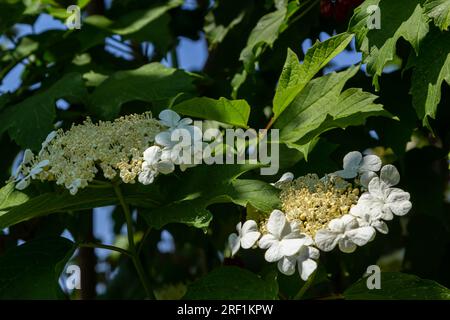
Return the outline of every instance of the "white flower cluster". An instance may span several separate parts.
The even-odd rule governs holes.
[[[344,157],[343,169],[320,179],[315,175],[309,175],[295,179],[292,173],[286,173],[273,185],[281,190],[281,196],[283,211],[274,210],[268,219],[257,222],[253,220],[246,221],[243,226],[239,223],[237,227],[238,234],[231,234],[228,239],[232,255],[236,254],[240,247],[246,249],[254,247],[266,249],[265,258],[267,262],[277,262],[279,271],[287,275],[293,275],[296,265],[302,279],[306,281],[316,269],[320,251],[329,252],[337,246],[342,252],[350,253],[356,250],[357,246],[363,246],[374,239],[377,231],[385,234],[389,232],[386,222],[393,219],[394,215],[403,216],[412,208],[409,193],[395,187],[400,181],[399,171],[392,165],[382,166],[381,159],[374,155],[364,156],[355,150]],[[353,185],[347,180],[353,179]]]
[[[159,114],[160,124],[166,127],[167,129],[157,134],[155,138],[155,145],[150,147],[144,151],[144,160],[142,164],[142,169],[138,179],[142,184],[146,185],[151,184],[159,173],[168,174],[174,171],[177,164],[183,172],[190,167],[194,167],[196,162],[193,158],[198,156],[200,160],[202,156],[202,149],[198,155],[196,146],[202,142],[202,134],[201,129],[193,125],[191,125],[193,121],[189,118],[181,118],[177,113],[172,110],[166,109]]]
[[[296,264],[302,279],[306,281],[318,266],[316,261],[319,257],[319,251],[312,246],[314,242],[310,236],[300,232],[299,225],[295,222],[288,222],[283,212],[279,210],[274,210],[268,219],[266,228],[267,232],[261,237],[262,233],[259,230],[256,222],[252,220],[248,220],[244,224],[240,223],[236,227],[238,234],[232,233],[229,237],[228,241],[233,255],[237,253],[240,247],[244,249],[248,249],[258,245],[262,249],[267,249],[265,256],[266,261],[271,262],[278,262],[278,269],[283,273],[287,275],[294,275]]]
[[[27,188],[34,179],[42,181],[54,181],[59,185],[63,185],[73,195],[93,181],[100,169],[106,179],[112,180],[119,176],[124,183],[134,183],[136,179],[141,183],[147,185],[152,183],[158,174],[168,174],[174,171],[177,164],[181,170],[194,166],[186,157],[193,158],[196,143],[201,142],[201,130],[191,125],[192,119],[187,118],[183,119],[175,112],[171,110],[163,110],[159,116],[159,120],[153,119],[149,113],[125,116],[112,122],[106,121],[101,121],[97,124],[92,123],[90,119],[79,125],[75,125],[69,130],[65,132],[61,129],[51,132],[42,144],[41,150],[35,155],[28,149],[24,151],[23,159],[15,175],[10,179],[16,183],[16,188],[20,190]],[[184,144],[178,143],[178,139],[188,137],[188,142]]]

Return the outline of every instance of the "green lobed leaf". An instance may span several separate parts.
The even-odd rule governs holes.
[[[357,42],[359,48],[363,53],[363,60],[367,65],[367,72],[374,76],[373,83],[378,89],[378,76],[381,76],[384,68],[396,58],[396,45],[399,39],[403,38],[411,44],[417,54],[419,51],[419,47],[421,42],[429,31],[428,19],[424,14],[421,4],[424,1],[418,0],[398,0],[394,1],[386,0],[370,0],[364,2],[361,6],[357,8],[353,17],[349,24],[349,31],[356,33],[358,41]],[[367,10],[370,5],[378,5],[380,14],[380,29],[375,28],[370,30],[367,23],[369,15]]]
[[[113,187],[91,188],[80,190],[74,197],[67,191],[43,193],[33,197],[21,191],[15,190],[13,184],[8,184],[0,190],[0,229],[8,227],[29,219],[55,213],[65,213],[71,211],[80,211],[93,208],[111,205],[115,205],[119,203]],[[158,189],[155,185],[145,187],[137,185],[127,185],[123,187],[123,192],[127,202],[131,205],[142,207],[150,207],[158,205],[162,200],[162,196]]]
[[[118,116],[120,112],[122,104],[130,101],[137,100],[148,102],[153,102],[170,99],[184,92],[189,93],[194,91],[193,81],[194,77],[184,71],[166,67],[158,63],[151,63],[134,70],[118,71],[100,84],[92,94],[90,98],[89,109],[95,114],[104,119],[112,119]]]
[[[381,272],[381,289],[375,289],[369,290],[367,286],[367,279],[364,278],[355,283],[344,292],[345,299],[358,300],[388,300],[393,299],[410,300],[441,299],[450,300],[450,290],[434,281],[430,280],[422,279],[414,275],[407,274],[396,272]]]
[[[184,299],[191,300],[211,299],[214,300],[227,300],[231,299],[236,300],[275,300],[279,296],[273,281],[263,279],[257,275],[247,270],[241,268],[228,266],[230,267],[221,267],[214,270],[205,276],[190,285]]]
[[[435,119],[438,104],[441,100],[441,88],[444,81],[450,86],[450,32],[440,32],[437,30],[432,30],[427,36],[423,42],[424,50],[421,50],[418,57],[413,57],[414,65],[412,78],[411,91],[413,99],[413,105],[419,117],[427,127],[431,129],[428,117]]]
[[[12,139],[23,148],[29,148],[33,150],[40,150],[41,144],[49,133],[54,129],[54,122],[56,118],[55,104],[58,99],[64,98],[81,102],[85,100],[87,93],[81,74],[75,73],[68,73],[50,87],[46,89],[38,91],[37,93],[17,104],[6,108],[0,115],[0,134],[7,130]]]
[[[337,73],[332,73],[322,77],[312,80],[294,100],[275,123],[275,127],[280,128],[280,141],[286,143],[297,149],[301,150],[300,146],[308,143],[313,139],[322,133],[333,128],[343,128],[353,125],[359,125],[364,123],[367,117],[377,115],[382,115],[387,116],[390,114],[383,110],[382,105],[373,103],[377,96],[371,94],[355,88],[349,89],[342,92],[343,87],[348,80],[355,75],[358,70],[355,66],[345,71]]]
[[[61,290],[58,283],[59,277],[66,263],[70,258],[75,248],[72,242],[64,238],[59,237],[57,238],[45,238],[31,241],[17,247],[12,248],[0,257],[0,299],[57,299],[61,297]]]
[[[262,212],[269,212],[280,205],[278,194],[279,190],[264,182],[256,180],[242,180],[237,178],[244,173],[250,170],[261,167],[258,165],[213,165],[209,166],[201,165],[186,171],[179,179],[184,182],[175,181],[166,185],[170,186],[169,194],[169,198],[164,205],[140,212],[146,220],[149,225],[158,229],[169,223],[182,223],[201,228],[206,227],[212,219],[212,213],[206,208],[211,204],[232,202],[241,206],[245,206],[249,203]],[[177,188],[172,187],[177,184]]]
[[[254,63],[262,51],[262,46],[272,46],[279,34],[281,27],[284,22],[287,10],[285,6],[281,6],[275,11],[265,15],[259,20],[249,36],[246,47],[243,50],[240,55],[240,60],[243,61],[245,69],[251,72],[254,68]]]
[[[174,111],[182,114],[188,116],[196,117],[204,119],[213,120],[241,127],[247,127],[247,123],[250,115],[250,107],[245,100],[229,100],[222,97],[217,100],[205,97],[200,97],[184,101],[178,104],[173,107]]]
[[[450,25],[450,0],[427,0],[424,6],[424,10],[427,15],[434,20],[435,25],[439,27],[442,31],[447,30]]]
[[[345,49],[352,39],[354,35],[347,33],[343,33],[330,38],[323,42],[317,41],[307,52],[304,60],[301,65],[297,56],[292,50],[288,49],[287,57],[277,87],[273,103],[274,119],[278,118],[285,109],[302,90],[311,79],[337,55]]]

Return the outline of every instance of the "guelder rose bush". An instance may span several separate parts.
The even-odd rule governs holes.
[[[85,0],[66,8],[66,1],[0,0],[0,299],[270,299],[450,299],[450,219],[450,112],[450,0],[301,0],[197,1]],[[80,286],[74,286],[75,272],[80,267]],[[367,285],[373,278],[381,284],[381,290]]]
[[[389,230],[385,221],[392,220],[396,216],[402,216],[408,213],[412,206],[409,193],[394,187],[401,180],[397,168],[390,164],[383,166],[380,158],[375,155],[364,155],[354,150],[345,156],[343,162],[343,169],[320,178],[314,173],[295,179],[292,173],[286,173],[274,185],[281,190],[280,197],[283,211],[277,210],[272,211],[268,218],[260,217],[260,221],[248,220],[237,225],[238,234],[231,234],[228,239],[232,255],[236,254],[240,247],[247,249],[257,247],[266,250],[264,256],[267,262],[276,262],[279,271],[287,275],[293,275],[296,267],[302,279],[306,281],[317,268],[320,252],[330,252],[337,246],[343,253],[353,253],[358,246],[363,246],[374,240],[377,232],[387,234]]]

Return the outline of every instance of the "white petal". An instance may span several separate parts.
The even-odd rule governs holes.
[[[43,168],[41,167],[35,166],[37,167],[33,167],[30,172],[30,176],[34,178],[36,178],[34,177],[43,171]]]
[[[357,170],[343,169],[345,170],[342,170],[334,172],[334,174],[344,179],[351,179],[356,177],[357,175]]]
[[[280,260],[279,260],[277,265],[280,272],[286,275],[293,275],[295,272],[296,258],[294,257],[284,257]]]
[[[163,174],[168,174],[172,173],[175,169],[173,162],[169,161],[161,161],[157,163],[156,166],[159,172]]]
[[[180,130],[187,130],[187,132],[189,132],[191,139],[191,141],[196,142],[202,141],[203,132],[202,131],[199,127],[195,126],[186,126],[188,127],[184,127],[181,129],[177,129]]]
[[[287,223],[285,216],[283,212],[279,210],[273,210],[269,218],[267,225],[267,230],[278,239],[281,239],[282,235],[286,232],[286,227],[290,228],[288,224]]]
[[[165,131],[161,132],[155,136],[155,142],[160,145],[166,147],[172,147],[175,143],[176,145],[176,140],[175,142],[171,140],[171,133],[168,131]]]
[[[364,156],[360,165],[359,171],[361,172],[374,171],[379,171],[382,165],[382,161],[381,160],[378,156],[374,155],[366,155],[368,156]]]
[[[275,262],[281,259],[285,255],[283,255],[281,246],[279,242],[276,241],[272,243],[272,244],[267,250],[265,253],[265,258],[267,262]]]
[[[23,179],[18,182],[15,186],[16,189],[19,190],[23,190],[27,188],[30,184],[31,182],[29,177],[27,177]]]
[[[242,248],[247,249],[248,249],[254,246],[260,237],[261,235],[261,233],[257,231],[251,231],[244,234],[241,239],[241,244]]]
[[[360,203],[365,205],[369,205],[377,199],[369,192],[364,192],[360,197],[358,200],[358,204],[360,204]]]
[[[369,220],[368,218],[367,220],[367,216],[363,218],[357,218],[358,224],[361,227],[370,226],[371,224]]]
[[[165,109],[167,110],[163,110],[159,115],[160,120],[161,118],[161,123],[166,126],[171,127],[175,127],[178,123],[180,121],[180,117],[177,113],[172,110],[168,109]]]
[[[377,175],[375,172],[369,171],[367,171],[363,173],[360,178],[360,183],[363,187],[367,188],[370,182],[373,178],[377,177]]]
[[[318,248],[321,250],[326,252],[331,251],[334,249],[338,242],[341,237],[341,234],[328,230],[326,230],[322,229],[317,232],[315,236],[315,242]]]
[[[40,162],[33,167],[30,172],[30,176],[33,178],[35,178],[35,176],[42,172],[44,167],[48,166],[50,162],[48,161],[50,160],[44,160]]]
[[[351,214],[347,214],[343,216],[340,219],[344,227],[344,230],[351,230],[358,227],[358,225],[357,221],[354,216],[350,215]]]
[[[262,249],[266,249],[273,245],[275,242],[279,242],[280,241],[273,236],[274,235],[268,234],[264,234],[259,241],[259,247]]]
[[[380,199],[384,199],[385,195],[386,190],[387,192],[388,186],[378,177],[373,177],[368,185],[368,189],[372,197],[374,197]]]
[[[339,240],[339,248],[342,252],[347,253],[351,253],[355,251],[357,247],[352,241],[346,238],[343,238]]]
[[[32,160],[34,156],[32,151],[30,149],[26,149],[24,152],[22,163],[23,164],[28,164]]]
[[[393,219],[394,217],[393,213],[390,207],[390,204],[385,204],[384,206],[383,204],[381,218],[384,220],[389,221]]]
[[[242,229],[242,233],[245,234],[249,232],[253,232],[258,231],[258,227],[256,222],[253,220],[248,220],[243,224]]]
[[[53,132],[50,132],[42,144],[42,148],[44,148],[57,136],[57,132],[55,131],[51,131]]]
[[[240,245],[240,239],[237,234],[233,233],[229,235],[228,240],[229,248],[230,246],[232,256],[233,256],[239,251]]]
[[[49,165],[50,163],[50,161],[48,160],[43,160],[36,165],[34,166],[37,167],[43,168]]]
[[[387,224],[383,221],[379,220],[373,222],[372,225],[376,230],[383,234],[387,234],[389,231]]]
[[[178,123],[178,126],[186,126],[192,123],[194,121],[190,118],[185,118],[181,119]]]
[[[400,202],[388,203],[389,208],[394,214],[398,216],[402,216],[408,213],[412,207],[412,203],[409,201],[402,201]]]
[[[242,222],[239,222],[236,226],[237,233],[240,237],[242,234]]]
[[[319,259],[320,255],[319,250],[313,247],[309,246],[302,246],[302,247],[296,256],[297,256],[297,260],[301,262],[302,261],[309,259],[315,259],[315,260]]]
[[[164,161],[172,161],[172,149],[170,148],[163,148],[162,150],[161,159],[159,160]]]
[[[303,241],[303,245],[305,246],[309,246],[314,244],[314,240],[308,235],[304,234],[301,234],[301,238]]]
[[[282,256],[291,256],[297,254],[300,249],[303,245],[304,243],[303,239],[282,239],[280,242]]]
[[[291,182],[294,178],[294,177],[293,173],[289,172],[285,172],[278,181],[274,183],[272,183],[273,186],[278,187],[284,183],[289,182]]]
[[[148,185],[154,182],[155,177],[157,176],[157,172],[156,172],[152,170],[144,170],[139,174],[138,181],[143,184],[146,185]]]
[[[358,202],[356,206],[351,207],[350,212],[351,215],[358,218],[364,218],[365,216],[365,212],[370,208],[363,203]]]
[[[337,218],[335,219],[333,219],[329,222],[328,227],[330,230],[336,233],[343,233],[345,229],[345,226],[341,220],[342,219]]]
[[[311,259],[307,259],[307,260],[301,262],[301,264],[299,260],[298,265],[298,269],[300,276],[303,279],[301,280],[307,281],[310,276],[317,268],[317,262]]]
[[[362,246],[374,239],[376,232],[374,228],[369,226],[365,226],[367,227],[362,227],[355,229],[347,231],[345,234],[351,241],[352,242],[359,246]]]
[[[387,197],[386,202],[390,203],[392,202],[396,202],[407,201],[410,199],[410,195],[409,193],[402,190],[403,189],[395,188],[390,188],[389,193]]]
[[[388,186],[392,186],[397,185],[400,181],[400,175],[396,167],[392,165],[385,165],[381,170],[380,175],[380,179]]]
[[[145,161],[150,165],[152,165],[158,162],[160,159],[162,152],[160,147],[156,146],[153,146],[146,149],[143,154],[144,161]]]
[[[362,155],[360,152],[356,151],[352,151],[345,155],[343,161],[343,169],[347,171],[353,171],[357,172],[360,166],[362,159]]]
[[[319,250],[313,247],[308,247],[309,255],[310,258],[315,260],[319,259],[320,255],[320,254]]]
[[[292,221],[288,223],[288,228],[286,228],[290,233],[284,235],[284,238],[295,238],[304,237],[304,234],[303,237],[300,233],[300,226],[299,222],[295,221]]]

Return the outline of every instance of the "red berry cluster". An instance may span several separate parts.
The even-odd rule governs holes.
[[[337,22],[341,23],[347,20],[351,14],[354,8],[360,5],[364,0],[321,0],[320,4],[320,8],[321,16],[327,19],[334,18]]]

